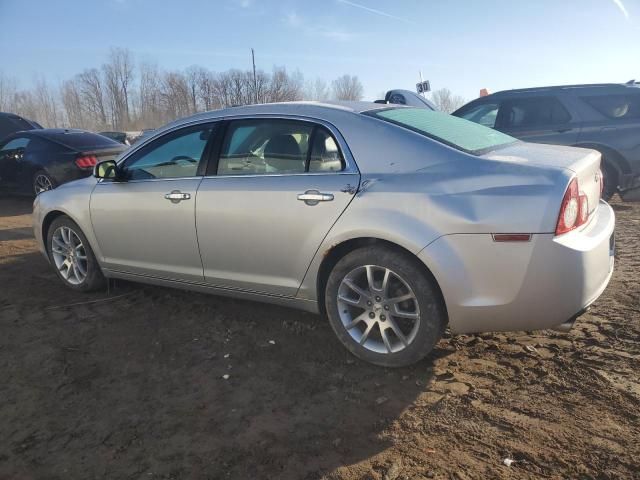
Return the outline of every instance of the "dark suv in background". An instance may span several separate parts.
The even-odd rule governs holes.
[[[474,100],[455,111],[453,115],[493,128],[525,141],[530,142],[575,146],[598,150],[602,155],[602,168],[605,179],[603,197],[608,198],[618,191],[624,200],[640,200],[640,84],[632,80],[626,84],[602,84],[559,86],[512,90],[499,92]]]

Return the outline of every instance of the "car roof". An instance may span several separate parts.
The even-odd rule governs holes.
[[[562,91],[590,90],[595,91],[601,91],[607,89],[617,90],[622,92],[628,89],[632,89],[635,91],[640,91],[636,82],[623,84],[619,83],[582,84],[564,85],[524,88],[499,91],[487,96],[490,97],[494,97],[514,95],[525,93],[532,93]],[[480,97],[484,99],[488,97]]]
[[[289,115],[314,118],[329,121],[337,115],[352,114],[357,114],[373,110],[389,108],[389,105],[371,102],[355,101],[330,101],[326,102],[304,101],[286,102],[246,105],[199,113],[194,115],[177,120],[161,128],[158,132],[181,125],[209,119],[214,119],[226,117],[250,115]]]

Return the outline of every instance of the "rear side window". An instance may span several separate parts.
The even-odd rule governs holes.
[[[445,144],[469,153],[478,154],[484,151],[517,141],[515,138],[497,131],[457,117],[443,113],[420,108],[398,108],[379,111],[368,112],[367,114],[376,118],[404,127]]]
[[[30,139],[25,137],[19,137],[13,139],[9,141],[4,145],[0,147],[0,152],[19,149],[20,148],[26,148],[29,143],[30,143]]]
[[[610,95],[602,96],[580,97],[586,102],[603,115],[609,118],[621,120],[628,119],[636,119],[640,118],[640,95],[622,94],[624,95]]]
[[[509,100],[504,102],[500,114],[500,126],[504,128],[537,127],[567,123],[571,120],[571,116],[556,97],[531,97],[527,98]]]
[[[275,119],[237,120],[230,124],[224,139],[216,173],[221,176],[228,175],[296,174],[308,172],[324,172],[339,171],[343,169],[344,163],[336,142],[329,132],[322,127],[305,122]]]

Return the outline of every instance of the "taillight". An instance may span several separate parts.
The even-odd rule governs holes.
[[[579,187],[577,179],[573,178],[568,187],[563,198],[557,223],[555,234],[558,235],[566,233],[586,223],[589,215],[589,210],[588,199],[586,195],[579,192]]]
[[[86,169],[91,168],[97,164],[97,157],[93,155],[86,155],[78,157],[75,161],[75,163],[79,168],[83,169]]]

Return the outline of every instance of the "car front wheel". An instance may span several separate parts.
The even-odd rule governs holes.
[[[85,236],[77,224],[68,217],[62,216],[55,219],[48,230],[47,239],[47,249],[51,263],[60,279],[70,288],[80,291],[90,291],[98,289],[104,286],[106,281],[103,275],[93,252]]]
[[[399,367],[413,364],[427,355],[441,337],[446,323],[446,315],[441,298],[432,278],[408,254],[388,248],[376,247],[366,247],[352,251],[340,260],[330,273],[325,292],[325,306],[330,323],[341,342],[356,356],[368,362],[387,367]]]

